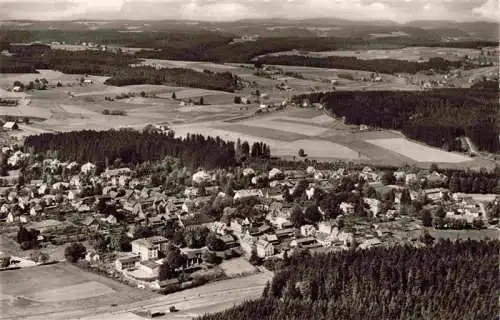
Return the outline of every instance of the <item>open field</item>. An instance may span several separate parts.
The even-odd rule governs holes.
[[[237,275],[253,273],[257,270],[255,266],[251,265],[245,258],[239,257],[241,258],[230,259],[232,260],[226,260],[224,261],[219,265],[220,267],[228,277],[232,277]]]
[[[257,119],[255,120],[251,120],[243,121],[242,124],[256,127],[269,128],[276,128],[280,130],[293,133],[297,133],[308,136],[316,136],[322,134],[327,130],[325,128],[319,127],[313,125],[309,125],[297,123],[293,123],[281,121],[278,119],[273,119],[269,120],[265,119]]]
[[[163,296],[143,290],[129,287],[100,276],[86,272],[66,263],[60,263],[56,265],[35,267],[27,269],[7,271],[0,273],[0,304],[2,312],[0,319],[49,319],[53,320],[80,319],[138,319],[130,312],[138,309],[167,312],[170,306],[174,305],[181,311],[174,314],[168,314],[160,319],[186,319],[209,312],[220,311],[248,299],[253,299],[259,297],[267,281],[271,279],[273,274],[269,272],[262,272],[245,277],[219,281],[195,288],[186,290]],[[73,289],[70,294],[63,295],[65,289]],[[38,301],[32,297],[43,299]]]
[[[38,302],[58,302],[72,300],[77,300],[96,297],[100,296],[114,293],[115,291],[107,286],[98,282],[94,281],[87,282],[73,285],[69,285],[64,287],[41,291],[31,295],[28,295],[27,298]]]
[[[412,159],[418,162],[441,162],[454,163],[463,162],[471,160],[470,158],[464,155],[456,154],[448,152],[421,144],[413,142],[403,138],[393,138],[389,139],[366,140],[371,143],[383,148],[396,152]]]
[[[360,50],[356,51],[348,50],[324,51],[320,52],[308,52],[306,53],[294,50],[290,51],[279,52],[268,54],[269,56],[292,55],[303,55],[313,57],[322,57],[335,56],[354,57],[365,60],[374,59],[392,59],[414,61],[426,61],[431,58],[440,57],[444,59],[454,61],[462,59],[466,55],[473,57],[478,57],[481,51],[477,49],[453,48],[438,47],[406,47],[408,48],[384,50]]]
[[[54,265],[40,266],[16,270],[0,272],[0,308],[2,312],[0,319],[24,319],[31,316],[48,319],[55,319],[50,315],[54,312],[64,312],[76,310],[86,311],[101,307],[109,307],[112,303],[126,304],[154,297],[155,294],[118,283],[110,279],[86,272],[66,263],[61,263]]]
[[[92,77],[95,84],[82,86],[70,84],[78,79],[79,75],[68,75],[48,70],[41,70],[41,74],[51,80],[61,79],[67,81],[62,88],[51,88],[47,90],[16,94],[6,91],[14,79],[28,80],[33,78],[33,74],[0,75],[0,86],[5,94],[12,94],[19,98],[19,105],[15,107],[0,107],[0,113],[22,117],[29,116],[47,120],[41,121],[33,119],[30,124],[21,124],[21,131],[12,134],[19,137],[46,132],[92,129],[103,130],[123,127],[141,129],[148,124],[165,124],[173,128],[177,136],[185,136],[188,132],[221,137],[227,140],[246,140],[251,143],[261,141],[269,145],[273,155],[291,159],[297,156],[298,150],[302,148],[311,160],[330,161],[342,159],[370,163],[377,165],[392,165],[413,164],[425,167],[434,161],[444,168],[491,167],[491,163],[486,160],[477,158],[473,159],[407,141],[402,135],[387,131],[360,132],[359,127],[345,124],[315,109],[288,108],[284,111],[254,114],[258,104],[238,105],[233,103],[234,96],[251,96],[251,91],[257,89],[270,95],[265,103],[280,102],[296,94],[318,90],[329,90],[331,86],[327,79],[337,79],[342,83],[337,90],[349,89],[360,90],[364,88],[370,90],[403,89],[413,88],[400,78],[384,74],[382,83],[365,82],[358,80],[371,74],[361,71],[282,66],[283,70],[297,72],[305,76],[307,80],[288,78],[287,85],[292,89],[286,92],[272,88],[281,81],[252,75],[253,70],[238,64],[220,66],[247,80],[257,82],[256,88],[248,87],[234,94],[210,90],[160,85],[136,85],[117,87],[104,85],[105,77]],[[170,66],[195,65],[215,72],[219,64],[198,62],[182,62],[163,61]],[[173,91],[178,99],[192,99],[196,101],[202,96],[206,105],[181,106],[179,102],[171,98]],[[111,97],[130,92],[136,93],[135,97],[107,101],[104,97]],[[103,110],[125,111],[125,116],[102,115]],[[341,74],[350,74],[355,80],[339,78]],[[143,91],[156,97],[142,97],[138,94]]]

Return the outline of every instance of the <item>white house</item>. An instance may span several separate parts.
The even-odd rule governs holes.
[[[205,171],[202,170],[197,172],[192,176],[193,183],[194,182],[198,184],[205,182],[207,182],[211,180],[211,176]]]
[[[87,261],[90,263],[95,263],[99,261],[100,261],[100,256],[97,252],[91,251],[86,254],[85,259]]]
[[[316,230],[314,226],[312,225],[304,225],[300,227],[301,235],[305,237],[314,236],[314,235],[316,232]]]
[[[70,178],[70,186],[76,187],[80,187],[82,186],[82,182],[80,176],[76,175],[75,175]]]
[[[274,245],[263,238],[259,238],[256,243],[256,247],[257,255],[258,257],[262,258],[274,255]]]
[[[259,189],[243,189],[235,192],[234,199],[234,200],[250,198],[255,197],[259,198],[263,198],[264,197],[263,192]]]
[[[106,222],[113,225],[117,224],[118,222],[117,218],[113,215],[109,215],[106,219]]]
[[[309,188],[311,189],[306,189],[306,195],[308,200],[312,199],[313,195],[314,197],[315,192],[315,188],[313,187]]]
[[[81,170],[81,172],[85,174],[89,174],[93,172],[95,172],[96,168],[97,167],[93,164],[89,162],[85,163],[87,164],[82,165]]]
[[[350,203],[342,202],[339,207],[346,215],[350,215],[354,214],[354,205]]]
[[[167,248],[168,241],[169,240],[161,236],[153,236],[155,237],[137,239],[131,242],[132,248],[132,252],[140,255],[141,260],[144,261],[144,260],[157,259],[159,252],[165,252]]]
[[[255,169],[249,168],[245,168],[243,171],[243,176],[252,176],[256,174],[254,170]]]
[[[18,124],[15,122],[7,122],[3,125],[3,129],[6,130],[18,130],[19,128]]]
[[[270,170],[269,175],[269,179],[271,180],[275,179],[279,179],[283,177],[283,175],[282,171],[276,168],[274,168]]]

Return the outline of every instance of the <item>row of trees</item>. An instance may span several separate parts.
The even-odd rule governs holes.
[[[463,172],[459,173],[455,172],[450,176],[448,188],[453,193],[459,192],[464,193],[479,193],[483,194],[490,193],[500,193],[500,174],[495,172],[493,173],[489,173]]]
[[[313,57],[301,55],[279,55],[277,56],[267,56],[259,58],[258,61],[263,64],[303,66],[309,67],[330,68],[346,69],[359,70],[389,74],[402,73],[407,73],[414,74],[421,71],[432,70],[439,72],[446,72],[451,68],[457,68],[461,66],[461,61],[449,61],[442,58],[432,58],[426,62],[409,61],[394,59],[372,59],[366,60],[355,57],[330,56],[328,57]]]
[[[493,319],[497,316],[498,268],[497,254],[500,247],[500,241],[471,241],[459,242],[442,241],[435,245],[419,248],[407,246],[399,246],[389,249],[381,248],[312,255],[305,253],[293,255],[285,260],[282,268],[264,290],[262,298],[244,303],[226,311],[197,318],[201,320],[245,319],[459,319]]]
[[[70,161],[101,163],[112,163],[118,159],[124,164],[136,164],[151,161],[161,161],[167,156],[179,158],[183,165],[191,169],[202,167],[209,169],[235,166],[237,163],[235,146],[234,142],[228,142],[218,138],[210,137],[206,138],[202,135],[188,135],[184,138],[175,138],[171,135],[166,135],[148,131],[142,132],[131,130],[122,130],[96,131],[86,130],[61,133],[45,133],[40,135],[28,137],[24,143],[25,149],[36,153],[51,154],[55,153],[62,159]],[[262,143],[256,143],[250,155],[248,149],[240,150],[245,158],[250,156],[257,157],[269,157],[268,146]],[[254,148],[260,152],[253,152]],[[267,152],[262,152],[263,148]]]
[[[459,89],[443,89],[430,92],[391,91],[352,91],[317,93],[293,97],[295,102],[300,103],[306,98],[313,102],[322,102],[328,110],[336,116],[345,117],[348,123],[359,125],[364,124],[380,128],[401,130],[404,134],[413,139],[423,141],[430,145],[451,150],[461,149],[457,137],[468,136],[479,149],[494,152],[500,152],[500,142],[498,138],[498,111],[500,107],[497,92],[489,90]]]

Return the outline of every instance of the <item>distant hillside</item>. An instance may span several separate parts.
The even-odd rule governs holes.
[[[135,33],[137,37],[146,32],[163,32],[180,31],[184,32],[201,31],[207,31],[229,33],[234,35],[255,34],[264,37],[300,36],[307,37],[321,36],[338,37],[350,37],[354,36],[369,37],[370,34],[397,31],[406,32],[422,41],[434,41],[449,37],[455,37],[461,40],[481,40],[498,41],[498,24],[490,22],[467,22],[461,23],[446,21],[415,21],[404,24],[399,24],[390,20],[370,21],[358,21],[334,18],[320,18],[299,20],[283,19],[251,19],[228,22],[219,22],[168,20],[153,21],[141,20],[116,20],[98,21],[88,20],[66,21],[1,21],[0,29],[35,30],[84,31],[115,31]]]
[[[425,29],[447,29],[458,30],[462,31],[466,33],[472,38],[493,41],[498,41],[499,37],[499,24],[497,23],[480,21],[474,22],[461,22],[439,21],[415,21],[405,24],[409,26]]]

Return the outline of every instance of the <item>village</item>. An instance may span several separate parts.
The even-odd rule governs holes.
[[[66,260],[133,286],[165,293],[203,284],[209,281],[258,272],[264,268],[273,269],[273,265],[298,250],[324,252],[406,244],[421,247],[439,229],[497,229],[491,209],[499,206],[500,201],[497,195],[473,195],[450,191],[448,177],[436,170],[407,167],[394,172],[368,167],[359,168],[346,165],[337,169],[316,169],[313,163],[302,169],[261,166],[249,166],[207,171],[202,169],[191,173],[173,157],[157,163],[126,167],[117,161],[107,165],[89,163],[61,162],[55,156],[51,158],[24,152],[11,146],[1,148],[2,186],[0,190],[0,206],[2,242],[2,269],[18,268]],[[164,183],[159,177],[160,173],[167,176]],[[14,244],[6,251],[5,243]]]

